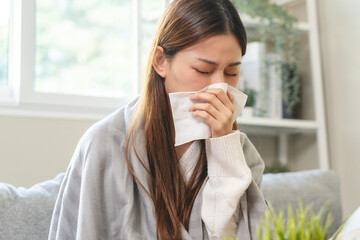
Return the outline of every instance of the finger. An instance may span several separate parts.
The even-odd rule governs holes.
[[[219,121],[215,119],[208,113],[204,111],[194,111],[190,113],[193,115],[193,116],[201,118],[211,129],[212,133],[212,137],[216,137],[223,136],[232,132],[232,125],[230,124],[229,126],[224,122]]]
[[[234,97],[228,92],[227,91],[227,95],[232,104],[234,104]]]
[[[218,111],[223,111],[225,107],[224,106],[224,105],[216,95],[211,93],[203,92],[197,92],[199,93],[195,93],[189,96],[191,100],[196,101],[209,103],[215,107]]]
[[[225,106],[230,107],[228,106],[233,104],[232,103],[227,93],[226,93],[221,89],[207,89],[205,92],[213,94],[217,96],[218,98]]]
[[[194,112],[199,111],[206,112],[210,115],[216,120],[220,123],[224,123],[225,124],[227,123],[232,124],[231,119],[232,121],[233,114],[229,110],[224,107],[225,110],[221,111],[218,110],[209,103],[197,103],[192,106],[189,109],[190,112]]]
[[[221,89],[208,89],[208,90],[190,95],[190,99],[192,100],[203,101],[210,103],[218,110],[225,113],[229,110],[232,115],[234,112],[234,106],[232,102],[229,98],[227,94]]]
[[[220,112],[213,106],[209,103],[197,103],[195,104],[189,108],[190,113],[191,112],[198,111],[204,111],[208,113],[215,119],[220,120],[222,117],[222,113]]]
[[[213,118],[208,112],[202,111],[193,111],[191,112],[192,116],[201,118],[203,120],[209,125],[211,129],[216,125],[216,119]]]
[[[213,106],[218,112],[217,114],[213,113],[213,117],[218,120],[222,122],[227,122],[231,120],[233,116],[233,107],[231,104],[230,109],[227,107],[219,100],[217,96],[211,93],[201,92],[194,94],[190,96],[190,99],[194,101],[198,101],[207,103]],[[220,91],[222,91],[221,88]],[[224,91],[223,94],[225,94]]]

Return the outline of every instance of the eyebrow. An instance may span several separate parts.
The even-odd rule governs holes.
[[[196,59],[212,65],[217,65],[219,64],[215,62],[207,59],[200,58],[196,58]],[[229,66],[236,66],[241,64],[240,60],[239,62],[235,62],[228,65]]]

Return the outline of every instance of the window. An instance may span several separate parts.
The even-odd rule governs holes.
[[[134,75],[133,56],[133,37],[132,0],[117,1],[107,0],[79,0],[75,1],[69,0],[54,1],[42,0],[37,0],[36,9],[36,56],[35,91],[49,93],[97,96],[108,97],[130,97],[136,85],[136,75]]]
[[[9,60],[9,44],[10,20],[11,8],[11,4],[10,0],[1,0],[0,3],[0,87],[2,87],[7,86],[9,82],[8,78]]]
[[[141,10],[141,29],[140,27],[141,35],[141,52],[140,57],[141,57],[140,61],[141,70],[144,71],[145,69],[148,58],[148,54],[150,49],[153,38],[157,25],[157,23],[162,14],[162,13],[165,8],[166,2],[163,0],[154,0],[150,1],[142,1]]]
[[[157,22],[169,0],[56,0],[52,1],[44,0],[0,0],[0,111],[0,112],[19,111],[26,111],[26,116],[31,111],[36,112],[43,111],[52,114],[60,110],[61,115],[69,113],[90,116],[102,116],[127,102],[134,97],[139,94],[141,77],[147,59],[150,46]],[[4,108],[1,104],[8,100],[3,100],[3,91],[1,86],[5,86],[10,100]]]

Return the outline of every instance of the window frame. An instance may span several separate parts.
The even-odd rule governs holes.
[[[12,26],[12,20],[13,12],[12,14],[13,8],[13,3],[14,2],[10,1],[10,14],[9,25],[8,34],[9,40],[8,63],[8,67],[7,71],[8,73],[7,80],[7,84],[5,85],[0,85],[0,106],[3,105],[8,105],[13,103],[13,96],[12,85],[10,81],[10,67],[11,67],[10,63],[10,59],[12,55],[11,52],[11,48],[10,48],[12,33],[11,34]]]
[[[35,80],[36,22],[36,0],[13,0],[13,5],[11,19],[9,50],[9,84],[6,88],[0,89],[0,115],[14,115],[59,116],[80,117],[96,119],[101,118],[118,108],[129,102],[132,98],[121,98],[88,96],[36,92],[34,89]],[[133,43],[133,54],[134,74],[136,81],[133,94],[133,98],[140,94],[141,44],[141,27],[142,23],[141,12],[141,0],[133,0]],[[166,7],[169,3],[169,0],[163,0]]]

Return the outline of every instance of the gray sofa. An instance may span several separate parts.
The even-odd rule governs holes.
[[[19,240],[17,239],[36,240],[47,239],[48,230],[50,223],[54,203],[64,174],[62,173],[53,179],[35,185],[29,189],[21,188],[17,188],[5,183],[0,183],[0,240]],[[339,226],[342,222],[342,216],[340,194],[340,183],[338,175],[334,171],[316,170],[309,170],[307,171],[272,174],[265,174],[263,179],[262,190],[267,201],[271,203],[276,210],[286,209],[288,202],[294,206],[298,206],[298,198],[302,199],[304,206],[312,202],[314,211],[317,211],[328,199],[332,200],[329,207],[334,218],[328,234],[332,234]]]

